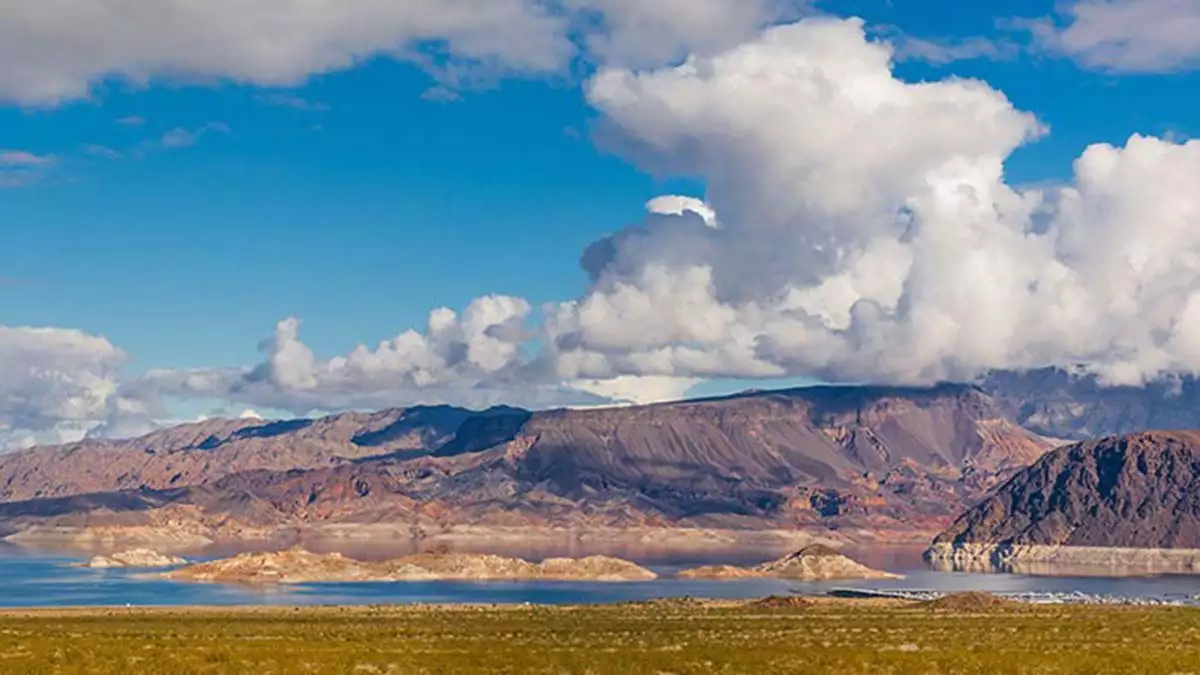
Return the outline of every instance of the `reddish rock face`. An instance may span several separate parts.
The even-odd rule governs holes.
[[[188,427],[125,443],[86,443],[0,457],[0,497],[12,503],[0,506],[0,517],[10,530],[36,524],[94,523],[116,517],[135,523],[181,517],[239,527],[288,527],[316,523],[401,523],[415,527],[471,525],[589,528],[668,527],[835,530],[850,538],[925,539],[999,483],[1038,458],[1050,444],[1002,418],[989,397],[971,387],[946,386],[933,389],[817,388],[641,407],[535,413],[505,409],[476,414],[454,409],[415,409],[263,425],[235,421]]]
[[[1200,431],[1145,432],[1080,443],[1052,451],[966,513],[936,539],[935,544],[1003,546],[1008,545],[1052,545],[1131,548],[1200,548]]]

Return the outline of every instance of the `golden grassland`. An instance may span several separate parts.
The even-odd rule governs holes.
[[[1176,608],[1068,607],[961,607],[946,609],[894,602],[819,602],[780,607],[761,603],[707,603],[681,601],[594,607],[426,607],[267,609],[133,609],[53,610],[0,613],[0,673],[104,673],[184,675],[194,673],[585,673],[605,674],[772,673],[1200,673],[1200,610]]]

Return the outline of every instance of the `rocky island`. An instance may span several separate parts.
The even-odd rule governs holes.
[[[1200,431],[1142,432],[1075,444],[1049,453],[966,513],[934,540],[925,557],[937,566],[958,569],[996,569],[1018,572],[1035,569],[1045,572],[1048,566],[1103,568],[1109,572],[1200,572]]]
[[[163,554],[149,549],[134,549],[106,555],[97,555],[81,566],[96,569],[129,568],[160,568],[173,567],[187,564],[188,561],[181,557]]]
[[[457,553],[422,553],[391,560],[374,562],[357,560],[338,553],[319,554],[299,549],[278,552],[244,553],[231,558],[195,564],[165,573],[164,578],[183,581],[270,584],[293,584],[333,582],[467,581],[575,581],[620,582],[650,581],[658,578],[654,572],[627,561],[611,557],[595,556],[580,559],[552,558],[537,563],[494,555]]]
[[[808,547],[780,559],[749,568],[725,565],[702,567],[681,572],[678,576],[685,579],[706,580],[730,580],[764,578],[772,578],[802,581],[814,581],[844,579],[866,580],[873,579],[894,579],[903,578],[898,575],[869,568],[826,546],[817,544]]]

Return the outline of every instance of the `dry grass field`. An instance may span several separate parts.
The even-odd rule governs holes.
[[[420,607],[210,610],[206,609],[145,610],[141,609],[54,610],[0,613],[0,673],[105,673],[182,675],[196,673],[523,673],[567,674],[810,673],[866,674],[895,673],[1200,673],[1200,610],[1163,608],[1027,607],[953,601],[936,606],[890,602],[780,601],[736,604],[678,601],[599,607]]]

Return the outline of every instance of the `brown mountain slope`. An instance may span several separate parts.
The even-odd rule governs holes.
[[[530,413],[508,410],[466,417],[452,438],[433,452],[405,452],[346,462],[348,444],[337,445],[337,456],[313,452],[314,461],[330,461],[323,469],[281,471],[272,467],[220,474],[210,469],[192,488],[163,491],[163,483],[142,482],[150,491],[14,503],[0,507],[0,517],[9,531],[40,525],[97,527],[110,524],[185,527],[220,538],[283,528],[378,524],[418,533],[460,526],[596,529],[656,527],[837,530],[845,536],[905,539],[930,535],[996,484],[1039,457],[1048,444],[1001,418],[989,398],[971,387],[948,386],[930,389],[819,388],[631,408]],[[216,445],[215,452],[237,459],[262,439],[234,438]],[[304,449],[309,426],[274,437],[271,448]],[[179,449],[175,462],[192,462],[210,450]],[[108,477],[113,473],[67,465],[66,473]],[[344,439],[362,438],[344,419],[335,423]],[[127,489],[132,479],[123,477],[103,492]],[[167,475],[156,466],[154,477]]]
[[[251,470],[283,470],[326,467],[361,458],[405,451],[423,452],[444,444],[472,413],[455,407],[394,409],[373,414],[349,413],[320,419],[267,422],[259,420],[213,420],[166,429],[141,438],[125,441],[89,440],[73,444],[0,455],[0,502],[145,488],[162,489],[205,484],[230,474]]]
[[[1200,431],[1143,433],[1075,444],[1051,452],[966,513],[936,539],[930,556],[948,558],[1009,558],[1024,554],[1022,547],[1061,547],[1200,549]]]

